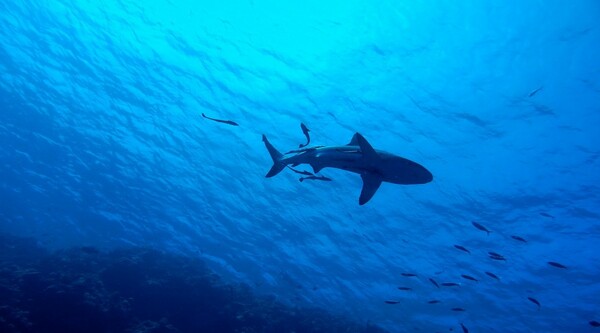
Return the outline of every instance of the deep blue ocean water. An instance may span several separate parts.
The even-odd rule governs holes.
[[[200,259],[228,281],[247,283],[256,294],[271,295],[290,306],[317,307],[395,332],[461,332],[461,322],[472,332],[590,332],[599,330],[588,323],[600,318],[600,1],[300,1],[154,1],[0,1],[0,233],[35,239],[39,247],[54,250],[83,246],[108,250],[138,245]],[[362,183],[357,174],[330,168],[320,172],[334,181],[298,181],[300,175],[287,170],[272,178],[264,177],[273,163],[260,137],[263,133],[282,151],[295,149],[306,140],[300,128],[301,121],[310,129],[311,145],[344,145],[358,131],[377,149],[391,152],[422,164],[434,174],[433,183],[406,186],[384,183],[368,204],[357,205]],[[429,280],[460,283],[460,287],[435,287]],[[234,126],[204,119],[201,114],[238,123]],[[488,228],[490,235],[474,227],[472,220]],[[507,260],[494,260],[487,252],[499,253]],[[548,262],[561,263],[566,269],[550,266]],[[469,281],[460,275],[470,275],[480,282]],[[463,245],[471,254],[453,247]]]

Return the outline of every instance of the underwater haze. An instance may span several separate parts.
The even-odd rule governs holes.
[[[432,1],[167,1],[1,0],[0,5],[0,233],[30,240],[47,252],[82,248],[87,255],[142,247],[204,263],[227,283],[248,285],[253,295],[269,297],[293,309],[325,309],[332,315],[395,332],[600,332],[600,188],[600,2],[593,0],[559,1]],[[305,175],[286,169],[272,178],[264,177],[274,164],[261,138],[263,133],[280,152],[295,150],[307,141],[300,124],[309,128],[310,147],[346,145],[357,131],[375,148],[417,162],[433,174],[433,182],[415,185],[382,184],[369,203],[358,205],[363,183],[359,174],[329,167],[320,171],[311,180],[312,167],[303,164],[293,167]],[[232,327],[177,326],[171,318],[170,327],[180,331],[235,332]],[[11,304],[0,304],[0,323],[9,321]],[[27,297],[14,287],[10,293],[16,304]],[[50,332],[54,329],[35,323],[22,326]],[[364,156],[359,146],[348,154]],[[17,267],[19,257],[11,257],[11,267]],[[173,331],[144,328],[137,332]],[[115,270],[110,279],[128,272]],[[108,254],[97,262],[112,262]],[[66,269],[56,260],[56,272]],[[320,331],[313,327],[290,331]],[[187,293],[174,287],[169,293]]]

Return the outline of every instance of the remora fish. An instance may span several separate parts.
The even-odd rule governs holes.
[[[362,177],[363,185],[359,199],[359,205],[364,205],[371,199],[383,182],[406,185],[430,183],[433,179],[433,175],[424,167],[417,163],[393,154],[374,149],[360,133],[356,133],[348,144],[344,146],[330,146],[311,149],[292,156],[287,157],[282,154],[268,141],[267,137],[263,134],[262,139],[274,163],[266,176],[267,178],[275,176],[284,169],[286,165],[310,164],[316,174],[324,168],[331,167],[357,173]]]
[[[417,275],[418,274],[410,273],[401,273],[402,276],[407,277],[416,277]]]
[[[310,176],[304,177],[299,178],[299,181],[302,182],[305,180],[315,180],[328,181],[332,181],[332,179],[324,176],[319,176],[314,175]]]
[[[209,117],[202,113],[202,117],[213,121],[222,123],[234,126],[239,126],[239,124],[233,121],[229,120],[222,120],[214,118]]]
[[[475,278],[471,276],[463,274],[463,275],[460,276],[463,277],[465,279],[477,282],[479,281]]]
[[[469,333],[469,331],[466,326],[465,327],[462,323],[460,324],[463,331],[463,333]]]
[[[518,241],[524,242],[526,243],[527,241],[523,238],[519,236],[513,235],[510,237]]]
[[[307,140],[306,144],[301,144],[300,143],[299,148],[302,148],[310,144],[310,136],[309,134],[310,130],[302,123],[300,123],[302,131],[305,136]]]
[[[499,277],[494,274],[490,272],[487,272],[486,270],[485,274],[486,274],[492,278],[498,280],[498,281],[500,280]]]

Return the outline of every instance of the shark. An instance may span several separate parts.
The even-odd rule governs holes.
[[[316,174],[324,168],[335,168],[359,174],[363,183],[359,199],[359,205],[364,205],[372,198],[383,182],[405,185],[425,184],[433,181],[433,174],[423,166],[415,162],[391,153],[375,149],[360,133],[356,132],[348,144],[341,146],[323,146],[311,147],[293,151],[293,154],[283,154],[272,145],[263,133],[262,139],[273,161],[273,165],[266,175],[267,179],[278,174],[289,165],[293,167],[303,164],[309,164]]]

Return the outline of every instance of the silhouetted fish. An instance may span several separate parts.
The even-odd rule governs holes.
[[[477,282],[479,281],[475,278],[471,276],[463,274],[463,275],[460,276],[463,277],[465,279]]]
[[[289,166],[287,166],[289,169],[298,174],[300,174],[308,176],[314,176],[314,174],[308,171],[301,170],[297,170]]]
[[[539,301],[534,298],[530,297],[528,297],[528,300],[537,305],[538,307],[538,311],[541,307],[541,305]]]
[[[506,261],[506,259],[503,255],[493,252],[488,252],[490,258],[496,260],[502,260]]]
[[[236,122],[228,120],[222,120],[213,118],[206,116],[203,112],[202,115],[205,118],[213,121],[222,123],[234,126],[240,126]]]
[[[543,89],[543,86],[540,86],[540,87],[536,89],[529,93],[528,97],[532,97],[536,95],[537,93]]]
[[[542,212],[538,213],[542,216],[554,219],[555,217],[549,214],[544,212]]]
[[[494,274],[490,272],[485,272],[485,274],[486,274],[492,278],[497,279],[495,280],[500,280],[499,277]]]
[[[549,261],[548,264],[555,267],[563,269],[567,269],[567,267],[557,262],[555,262]]]
[[[454,245],[454,247],[462,251],[466,252],[470,254],[470,251],[464,247],[460,245]]]
[[[523,242],[528,242],[523,238],[519,236],[513,235],[512,234],[511,238],[515,239],[515,240]]]
[[[328,181],[332,181],[332,179],[324,176],[317,176],[313,175],[311,176],[303,177],[299,178],[299,181],[302,182],[305,180],[315,180]]]
[[[386,300],[385,303],[388,304],[397,304],[400,302],[396,300]]]
[[[489,230],[484,226],[478,223],[479,222],[472,221],[473,226],[482,231],[485,231],[488,235],[490,234],[490,230]]]
[[[446,283],[441,283],[442,286],[453,287],[460,286],[460,284],[451,282],[444,282]]]
[[[398,287],[399,290],[406,291],[412,290],[412,288],[406,287]]]
[[[301,122],[301,127],[302,131],[305,136],[307,140],[306,144],[301,144],[300,143],[299,148],[302,148],[306,146],[310,143],[310,138],[309,134],[310,130],[302,123]]]
[[[430,304],[436,304],[441,302],[438,300],[431,300],[427,302]]]
[[[407,277],[415,277],[418,275],[411,273],[403,273],[400,275]]]
[[[460,323],[463,333],[469,333],[469,330],[465,327],[467,326],[465,326],[461,323]]]
[[[464,312],[465,310],[465,309],[458,307],[454,307],[456,308],[452,308],[451,310],[457,312]]]
[[[589,321],[589,324],[594,327],[600,327],[600,322],[594,321]]]
[[[439,286],[438,284],[433,278],[429,278],[429,281],[433,284],[438,288],[439,288]]]

